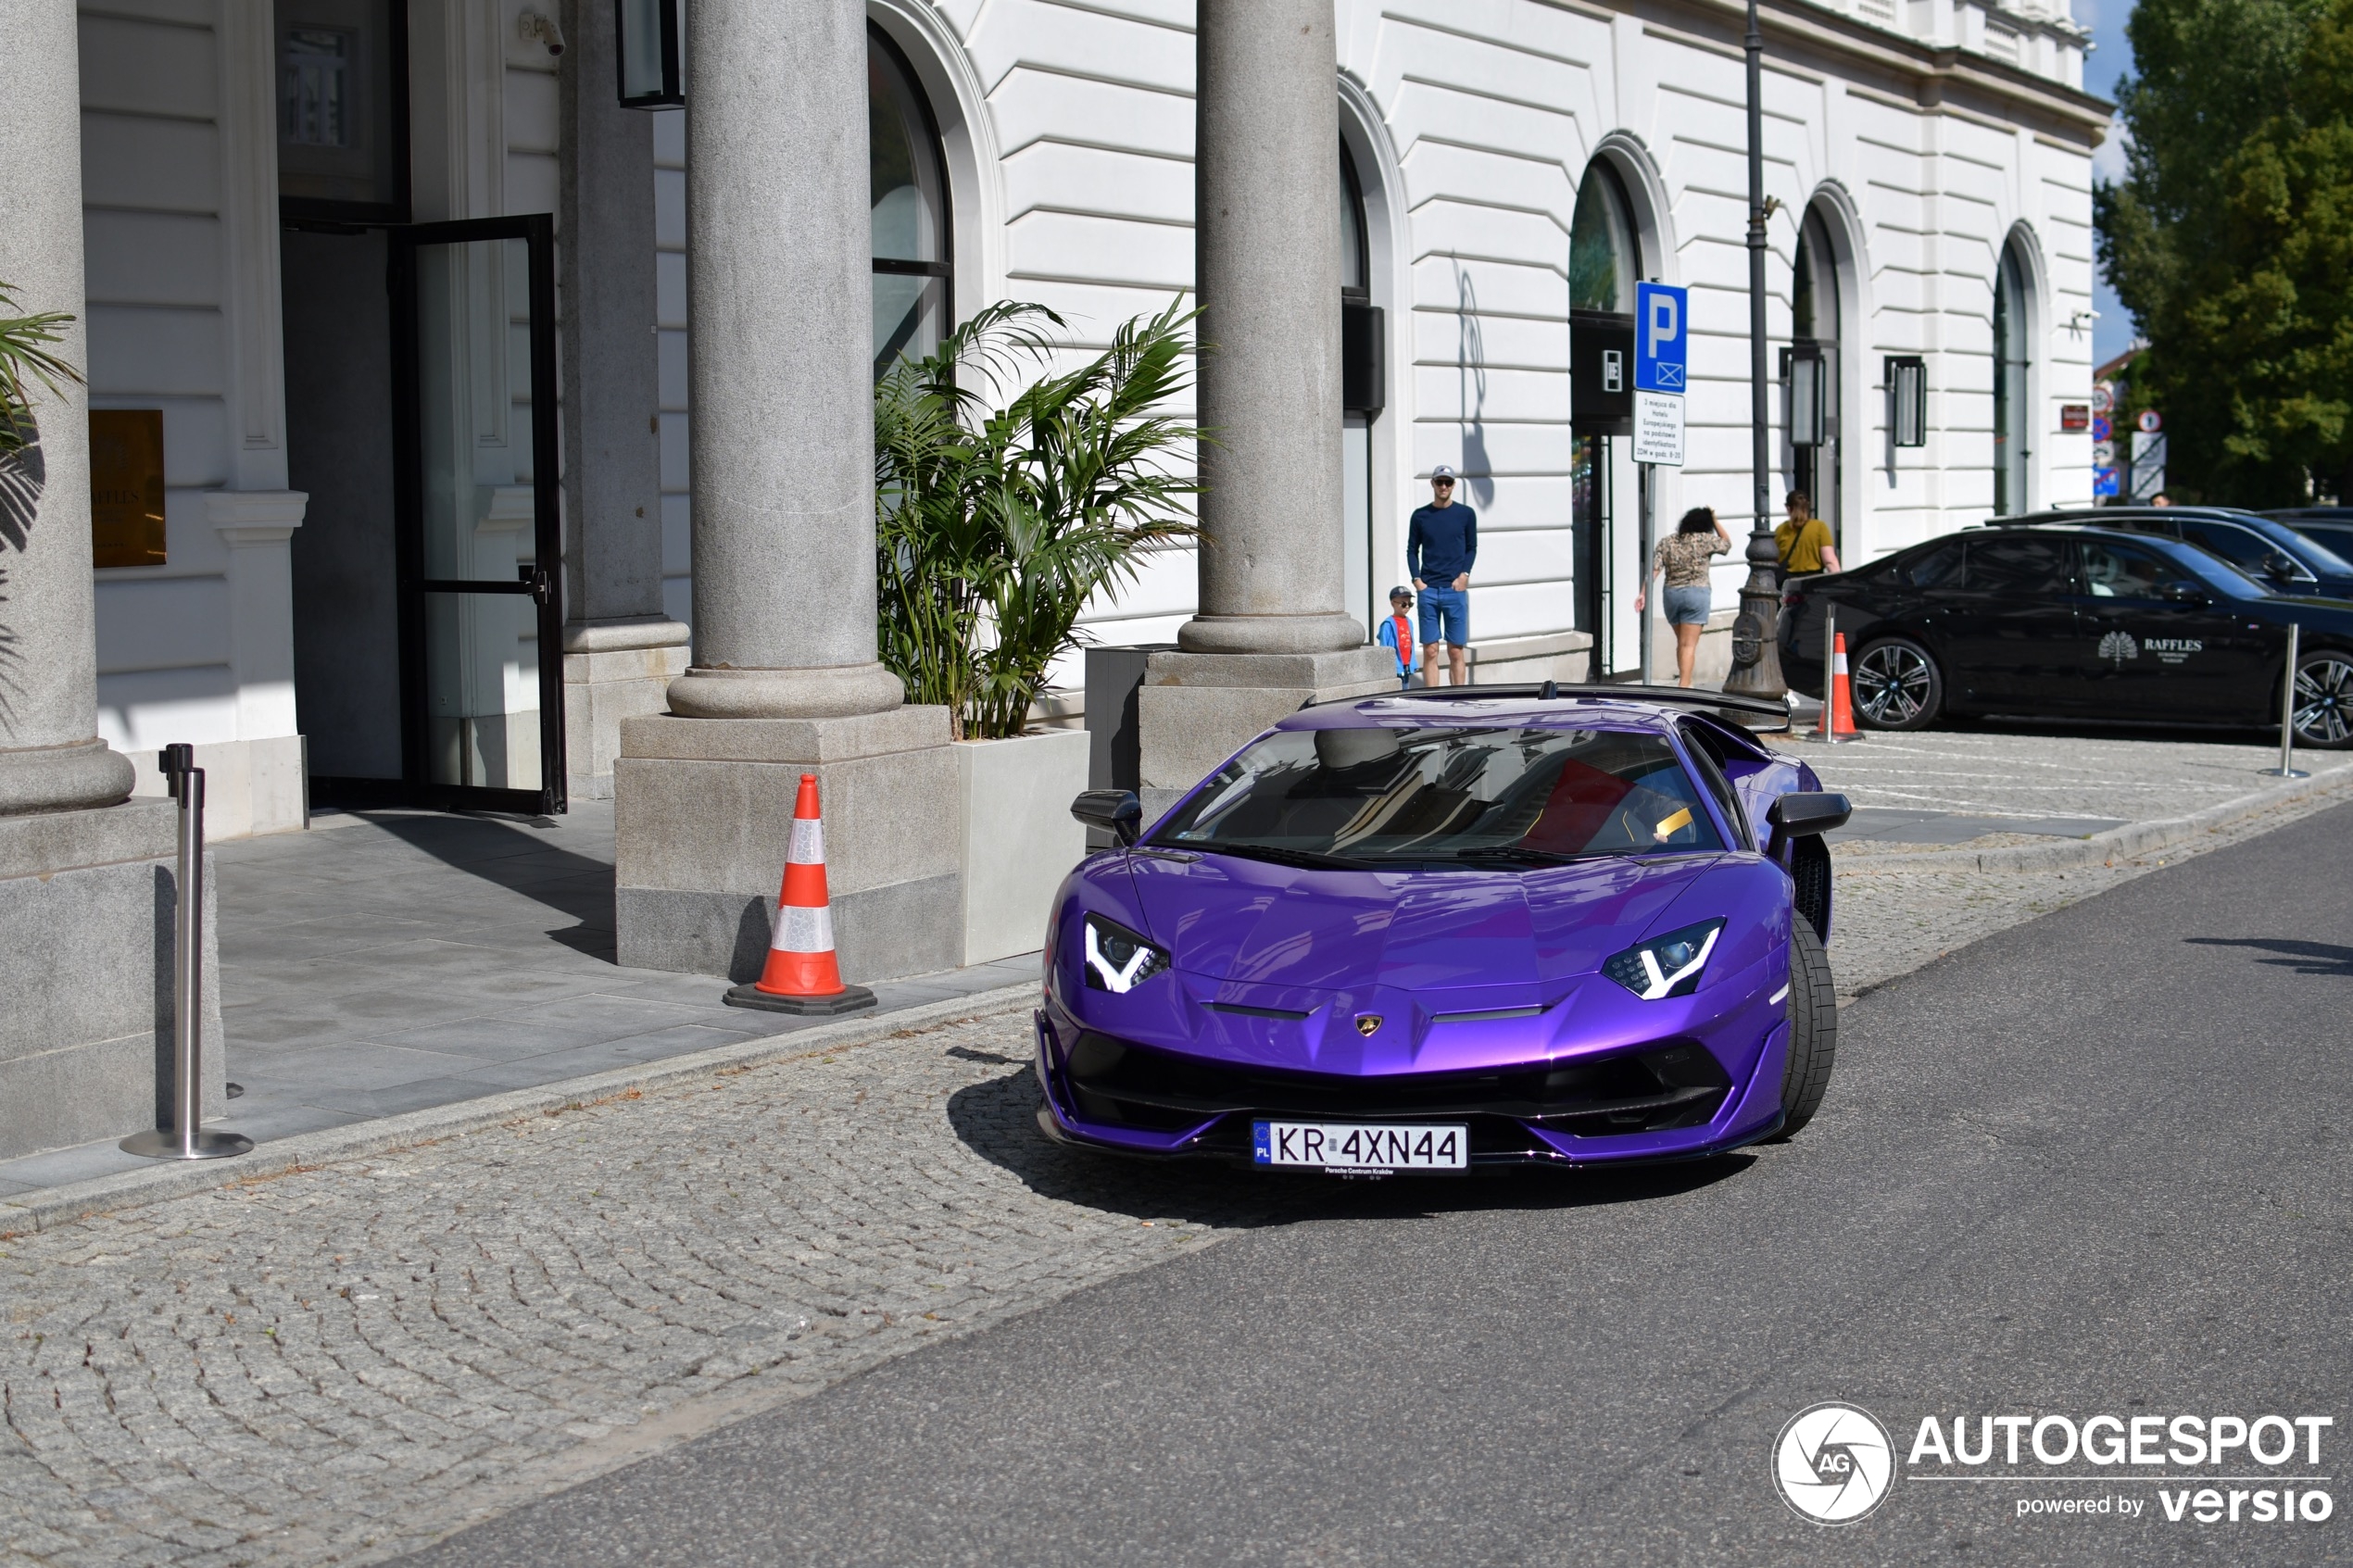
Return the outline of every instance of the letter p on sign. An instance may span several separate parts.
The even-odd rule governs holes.
[[[1683,288],[1643,282],[1637,286],[1636,390],[1681,395],[1686,389],[1687,337],[1687,293]]]

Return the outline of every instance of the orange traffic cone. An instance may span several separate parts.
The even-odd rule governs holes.
[[[1831,678],[1830,701],[1824,706],[1823,733],[1820,738],[1831,744],[1843,744],[1862,740],[1853,716],[1851,684],[1844,633],[1836,633],[1834,642]]]
[[[803,1015],[836,1015],[875,1005],[875,994],[864,987],[845,985],[840,977],[834,946],[816,776],[805,772],[800,777],[788,850],[765,964],[759,981],[729,989],[724,999],[730,1005]]]

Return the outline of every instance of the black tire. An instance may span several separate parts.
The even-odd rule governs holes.
[[[2353,746],[2353,654],[2333,649],[2321,649],[2298,654],[2294,726],[2296,744],[2321,749],[2343,749]]]
[[[1859,727],[1889,731],[1911,731],[1924,728],[1937,718],[1944,698],[1941,668],[1927,648],[1906,637],[1891,637],[1872,642],[1856,656],[1850,667],[1855,718]]]
[[[1775,1141],[1790,1139],[1813,1119],[1827,1092],[1836,1056],[1837,1013],[1833,976],[1825,949],[1807,921],[1801,915],[1793,917],[1789,1010],[1790,1037],[1781,1098],[1784,1121]]]

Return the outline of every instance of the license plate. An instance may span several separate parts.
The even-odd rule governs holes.
[[[1253,1122],[1253,1158],[1258,1165],[1317,1168],[1337,1173],[1389,1173],[1403,1170],[1466,1170],[1467,1127],[1464,1124],[1358,1124],[1274,1121]]]

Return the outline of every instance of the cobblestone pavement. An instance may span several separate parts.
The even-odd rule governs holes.
[[[1974,818],[2150,820],[2180,817],[2279,784],[2260,771],[2278,763],[2277,746],[2218,741],[2076,735],[1989,728],[1906,734],[1873,733],[1859,744],[1834,747],[1786,739],[1785,748],[1812,764],[1828,787],[1846,793],[1859,809],[1958,813]],[[2302,751],[2297,765],[2317,776],[2353,766],[2344,753]]]
[[[1349,1210],[1359,1188],[1098,1160],[1048,1146],[1036,1133],[1025,995],[963,1021],[711,1076],[387,1154],[296,1172],[0,1242],[0,1563],[18,1565],[303,1564],[378,1561],[756,1410],[803,1395],[940,1336],[974,1331],[1103,1279],[1209,1246],[1239,1228]],[[2146,864],[2011,876],[1862,869],[1841,872],[1842,931],[1832,955],[1850,995],[1991,931],[2149,870]],[[2299,811],[2213,834],[2209,847],[2278,823]],[[1460,1201],[1497,1201],[1503,1184],[1470,1183]]]

